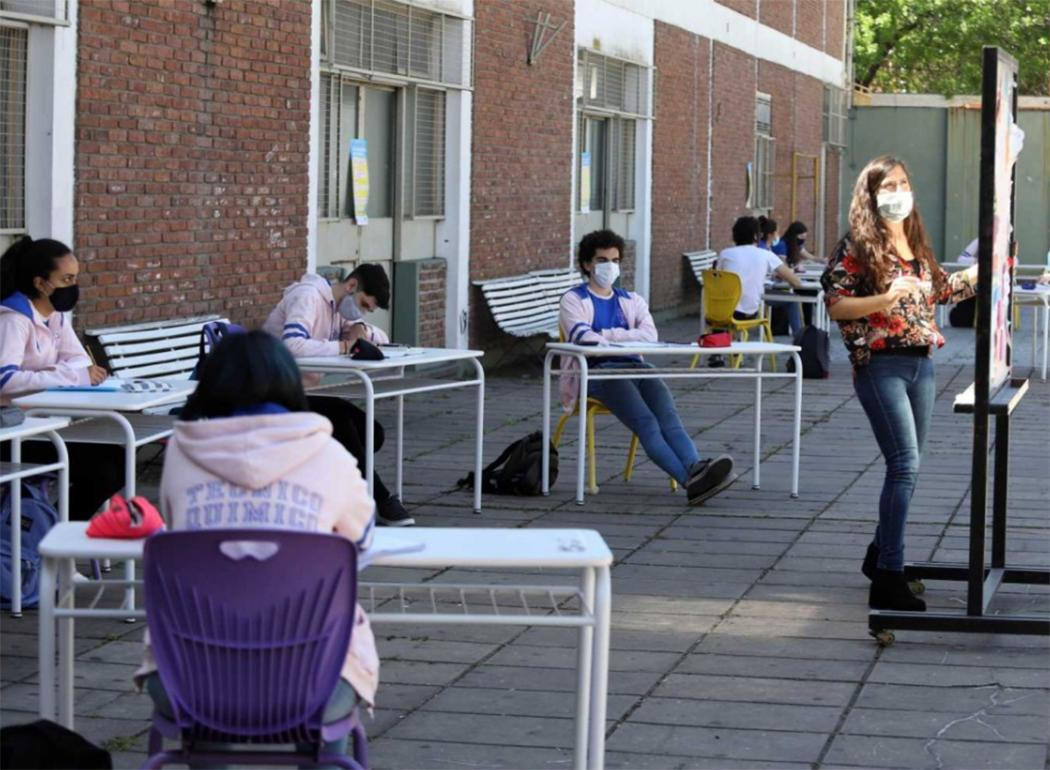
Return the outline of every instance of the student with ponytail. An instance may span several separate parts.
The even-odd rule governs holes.
[[[68,313],[75,306],[79,296],[77,259],[69,247],[59,241],[25,236],[9,247],[0,259],[0,404],[8,404],[15,396],[56,386],[98,384],[106,378],[107,372],[93,363],[75,334]],[[69,443],[70,469],[70,515],[74,518],[87,518],[123,485],[123,448],[118,446]],[[28,462],[53,462],[55,454],[50,443],[29,442],[23,446],[23,458]]]

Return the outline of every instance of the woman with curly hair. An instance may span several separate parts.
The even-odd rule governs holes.
[[[933,254],[920,213],[914,203],[908,171],[903,162],[887,155],[871,160],[858,175],[849,211],[849,233],[836,245],[821,280],[830,317],[837,321],[854,368],[854,387],[886,462],[886,474],[879,503],[878,524],[861,569],[870,580],[869,606],[874,609],[925,611],[925,603],[911,594],[903,573],[905,524],[934,405],[936,381],[931,354],[945,342],[934,321],[934,304],[956,302],[975,294],[977,266],[951,275],[945,274]]]

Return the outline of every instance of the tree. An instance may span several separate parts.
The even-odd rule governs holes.
[[[1050,0],[856,0],[854,35],[854,77],[856,82],[875,91],[916,93],[979,94],[981,85],[981,47],[987,45],[1000,46],[1019,61],[1019,93],[1023,95],[1050,95]]]

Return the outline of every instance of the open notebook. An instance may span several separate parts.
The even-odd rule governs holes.
[[[171,384],[161,380],[139,379],[123,379],[110,377],[98,385],[80,385],[56,386],[46,389],[50,391],[81,392],[116,392],[139,393],[155,393],[170,392],[172,388]]]

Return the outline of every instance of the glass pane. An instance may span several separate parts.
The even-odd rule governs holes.
[[[393,216],[394,169],[395,161],[396,91],[365,88],[364,120],[365,124],[364,137],[367,141],[369,180],[370,189],[367,213],[370,218],[384,218]]]
[[[335,200],[340,202],[333,215],[342,218],[349,218],[353,216],[350,177],[350,141],[356,136],[358,88],[350,83],[336,81],[340,88],[336,95],[338,107],[334,114],[334,122],[331,127],[330,132],[334,146],[338,148],[337,154],[339,164],[331,183],[332,194]]]
[[[590,207],[591,211],[603,210],[604,202],[604,194],[606,174],[606,151],[607,121],[587,118],[585,122],[587,134],[587,149],[590,153],[591,163],[591,190]]]

